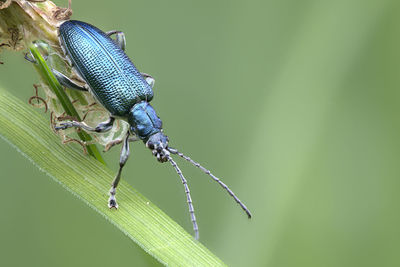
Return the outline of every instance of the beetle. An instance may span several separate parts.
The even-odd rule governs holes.
[[[184,187],[196,240],[200,237],[189,188],[185,176],[170,155],[177,155],[197,167],[209,176],[228,192],[251,219],[251,214],[249,210],[226,184],[201,165],[170,146],[168,137],[164,134],[161,120],[149,102],[153,99],[153,93],[154,79],[148,74],[140,73],[125,53],[125,37],[123,32],[117,31],[104,32],[92,25],[81,21],[73,20],[67,20],[59,26],[58,33],[60,44],[65,55],[72,67],[85,83],[83,86],[76,83],[65,75],[54,69],[52,71],[57,79],[63,86],[77,90],[90,92],[102,106],[109,111],[110,115],[108,120],[99,124],[95,127],[88,126],[85,122],[73,121],[64,122],[55,127],[56,130],[63,130],[73,127],[82,129],[86,131],[100,133],[109,131],[117,118],[127,121],[130,126],[122,142],[119,164],[119,169],[111,185],[108,202],[109,208],[118,208],[116,197],[116,189],[121,178],[121,172],[130,154],[129,143],[134,141],[141,140],[160,163],[169,162],[178,174]],[[115,141],[113,145],[120,143],[120,141]],[[110,37],[115,35],[114,40]]]

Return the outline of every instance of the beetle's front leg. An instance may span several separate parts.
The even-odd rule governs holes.
[[[56,131],[57,130],[64,130],[73,127],[84,129],[85,131],[101,133],[109,131],[112,127],[115,120],[115,118],[114,117],[110,117],[108,121],[103,122],[99,124],[94,128],[89,126],[85,123],[83,122],[74,121],[62,123],[58,126],[54,127]]]
[[[116,196],[116,189],[119,183],[121,177],[121,173],[123,168],[125,164],[128,159],[130,153],[129,144],[129,131],[128,131],[125,138],[124,138],[122,147],[120,155],[120,159],[119,163],[120,167],[116,176],[112,183],[110,191],[109,190],[110,196],[108,202],[108,206],[110,209],[113,208],[117,209],[118,207],[118,203],[117,205],[115,194]]]
[[[118,145],[124,141],[121,139],[116,139],[114,140],[113,140],[107,143],[104,150],[103,151],[103,152],[107,152],[108,151],[113,147],[116,145]],[[139,140],[137,136],[135,135],[131,136],[133,137],[129,137],[128,141],[130,142],[134,142],[138,140]]]

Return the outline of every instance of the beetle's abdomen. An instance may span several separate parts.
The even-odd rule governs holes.
[[[65,51],[81,76],[85,80],[100,103],[114,115],[121,116],[126,116],[133,105],[143,100],[149,101],[153,98],[153,93],[151,88],[121,48],[109,37],[103,32],[97,28],[89,24],[78,21],[66,21],[59,27],[60,39]]]

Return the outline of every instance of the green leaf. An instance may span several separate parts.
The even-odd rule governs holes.
[[[175,222],[143,196],[125,182],[121,181],[118,191],[118,199],[120,207],[118,210],[110,210],[107,206],[108,192],[114,173],[94,158],[83,155],[81,151],[70,146],[61,144],[59,138],[51,130],[48,121],[33,108],[13,96],[7,91],[0,89],[0,136],[14,147],[44,172],[59,183],[117,227],[147,252],[163,264],[175,266],[224,266],[224,263],[186,232]]]

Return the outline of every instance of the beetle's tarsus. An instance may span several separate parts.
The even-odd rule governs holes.
[[[24,58],[28,61],[34,64],[37,64],[37,62],[34,58],[31,53],[25,53]]]
[[[113,208],[118,209],[118,206],[115,195],[116,195],[116,188],[114,187],[112,187],[109,193],[110,195],[108,202],[108,206],[111,210]]]
[[[153,88],[155,83],[155,79],[149,74],[145,73],[142,72],[141,74],[142,76],[145,80],[150,86],[152,88]]]
[[[122,143],[122,139],[117,139],[113,140],[106,144],[105,148],[104,148],[103,152],[107,152],[108,151],[113,147],[116,145],[117,145],[121,143]]]
[[[113,140],[106,144],[105,148],[104,148],[103,152],[107,152],[108,151],[113,147],[117,145],[118,145],[124,141],[121,139],[116,139],[114,140]],[[130,142],[134,142],[138,140],[138,138],[134,135],[128,138],[129,143]]]
[[[111,209],[116,209],[117,210],[118,209],[118,205],[115,200],[111,200],[110,198],[108,206],[110,210]]]

